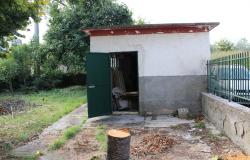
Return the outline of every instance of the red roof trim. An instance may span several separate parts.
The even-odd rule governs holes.
[[[173,33],[185,33],[204,32],[208,32],[220,24],[218,22],[214,22],[212,23],[189,23],[169,24],[157,24],[139,25],[127,26],[117,27],[119,26],[108,28],[84,29],[83,31],[91,36],[105,36],[124,35],[131,35],[150,34],[154,34]]]

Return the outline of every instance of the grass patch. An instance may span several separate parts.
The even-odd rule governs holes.
[[[66,129],[62,136],[60,136],[56,141],[55,139],[54,143],[49,146],[49,149],[52,150],[56,150],[62,147],[67,141],[68,140],[72,138],[80,131],[81,127],[81,125],[76,125],[71,127],[70,127]]]
[[[37,160],[38,158],[39,157],[35,155],[33,156],[26,156],[21,158],[20,160]]]
[[[2,143],[4,144],[0,144],[0,149],[4,151],[9,151],[13,149],[13,145],[12,147],[11,144],[7,143]]]
[[[176,125],[170,126],[170,128],[175,130],[176,129],[181,129],[183,126],[180,124]]]
[[[50,145],[49,144],[49,149],[52,150],[56,150],[62,147],[67,141],[68,140],[72,138],[81,130],[81,126],[86,122],[87,118],[87,112],[84,113],[84,114],[80,125],[77,125],[67,128],[61,136]]]
[[[107,138],[105,130],[107,129],[105,129],[106,127],[102,125],[100,126],[98,126],[97,129],[96,139],[100,144],[100,149],[104,151],[108,150],[107,149]]]
[[[49,150],[56,150],[60,148],[65,144],[66,140],[64,137],[62,137],[58,138],[57,140],[55,140],[53,144],[49,145]]]
[[[80,127],[82,126],[75,126],[68,128],[64,134],[64,137],[66,140],[70,139],[76,135],[80,130]]]
[[[194,127],[197,128],[201,129],[205,129],[205,123],[203,121],[200,121],[196,122],[196,123]]]
[[[15,115],[15,118],[13,118],[9,115],[0,116],[0,141],[11,142],[14,144],[27,141],[31,136],[38,134],[45,128],[52,124],[65,115],[72,111],[76,108],[82,104],[86,103],[86,91],[85,87],[77,86],[73,86],[75,87],[70,87],[62,89],[55,89],[47,91],[41,91],[37,93],[24,94],[23,92],[15,92],[13,95],[8,93],[0,93],[0,99],[5,99],[12,98],[22,99],[28,102],[37,104],[39,106],[28,111],[20,114]]]

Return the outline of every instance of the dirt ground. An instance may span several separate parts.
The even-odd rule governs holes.
[[[209,123],[203,120],[202,123],[198,122],[199,123],[194,122],[185,124],[180,124],[173,126],[162,128],[154,128],[137,126],[130,127],[128,125],[123,127],[128,128],[131,134],[131,159],[134,160],[207,160],[226,159],[227,156],[232,155],[244,155],[241,150],[226,137],[219,132]],[[105,150],[101,148],[99,143],[96,138],[96,127],[89,127],[83,129],[78,135],[69,141],[65,146],[42,157],[43,160],[47,159],[60,160],[64,159],[79,160],[104,160],[106,156]],[[106,126],[106,129],[113,128],[117,128],[114,126]],[[199,124],[205,124],[204,126]],[[122,128],[120,125],[119,128]]]
[[[71,112],[67,115],[63,117],[59,120],[47,128],[43,130],[43,132],[32,139],[28,142],[21,145],[15,148],[8,153],[4,152],[4,149],[1,153],[1,140],[0,143],[0,160],[3,159],[3,160],[10,159],[10,160],[15,159],[19,159],[15,157],[32,157],[36,155],[37,151],[44,153],[42,154],[47,154],[48,150],[48,146],[53,143],[54,143],[54,141],[60,137],[65,130],[70,127],[81,124],[82,118],[87,109],[86,106],[87,105],[83,105]],[[18,158],[21,159],[25,159],[23,158]],[[6,155],[3,154],[5,153]]]

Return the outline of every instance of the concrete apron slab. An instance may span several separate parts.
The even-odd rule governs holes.
[[[72,126],[80,124],[84,113],[87,109],[86,104],[81,106],[62,118],[52,125],[45,129],[43,131],[39,136],[39,138],[24,145],[17,148],[12,151],[12,155],[18,157],[28,156],[33,155],[39,150],[40,151],[42,151],[42,153],[46,153],[48,148],[48,145],[54,142],[55,139],[60,136],[65,129]]]
[[[84,128],[91,128],[96,127],[100,125],[105,125],[109,127],[124,127],[133,128],[133,127],[137,128],[138,127],[157,128],[165,128],[178,125],[181,124],[187,124],[195,122],[192,120],[179,119],[179,118],[168,116],[162,116],[164,115],[154,117],[150,116],[145,117],[138,115],[112,115],[110,116],[104,116],[88,119],[84,126]]]
[[[166,116],[157,116],[155,120],[154,118],[152,121],[152,117],[146,117],[144,127],[155,128],[164,128],[178,125],[183,124],[187,124],[195,122],[192,120],[187,120],[174,117]]]

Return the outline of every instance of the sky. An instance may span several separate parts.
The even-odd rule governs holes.
[[[34,32],[34,23],[32,19],[30,17],[30,25],[28,25],[26,29],[22,31],[17,31],[26,37],[24,38],[19,38],[21,39],[23,43],[27,43],[31,41],[30,40],[33,38]],[[43,37],[48,29],[48,17],[44,16],[39,24],[39,29],[40,41],[43,42]]]
[[[218,41],[225,38],[230,40],[236,42],[241,38],[247,38],[250,42],[250,13],[249,9],[250,5],[250,0],[186,0],[116,0],[120,3],[126,4],[133,13],[133,18],[137,19],[142,17],[148,23],[182,23],[205,22],[220,22],[220,25],[211,31],[210,35],[210,39],[211,43]],[[47,20],[43,20],[40,24],[40,32],[41,38],[45,33],[48,28],[47,24]],[[22,42],[28,42],[32,38],[34,27],[31,25],[28,28],[31,30],[28,32],[22,32],[27,36]]]
[[[134,18],[145,18],[146,22],[153,23],[175,23],[210,22],[220,22],[220,25],[210,32],[210,39],[211,43],[219,40],[225,38],[235,42],[242,38],[246,38],[250,41],[250,0],[118,0],[119,3],[124,3],[132,10]]]

